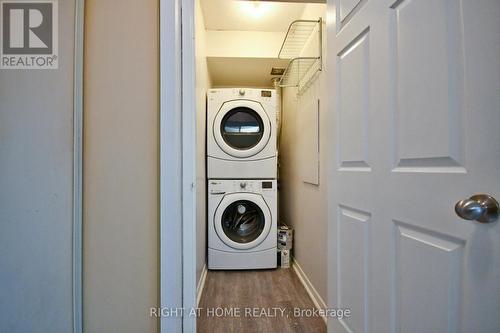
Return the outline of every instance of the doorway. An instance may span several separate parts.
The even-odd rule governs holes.
[[[328,2],[327,33],[329,39],[326,66],[329,98],[322,103],[311,103],[303,108],[328,110],[325,123],[315,119],[298,119],[295,124],[313,126],[319,122],[330,125],[326,178],[330,186],[324,203],[328,208],[328,307],[348,306],[357,314],[350,319],[330,318],[328,327],[333,330],[350,331],[496,331],[500,324],[492,312],[500,308],[499,300],[493,296],[500,273],[494,263],[499,259],[498,224],[462,221],[454,212],[454,203],[477,193],[487,193],[498,199],[500,186],[494,173],[499,164],[498,150],[485,143],[500,141],[499,132],[490,125],[500,123],[498,112],[500,106],[493,89],[498,86],[499,61],[488,56],[499,53],[497,36],[490,31],[498,31],[499,5],[491,1],[452,3],[440,0],[438,8],[427,1],[339,1]],[[183,76],[183,93],[196,91],[198,81],[193,73],[195,54],[193,26],[188,25],[183,45],[188,45]],[[195,305],[196,254],[190,248],[184,252],[184,305]],[[184,245],[197,243],[193,232],[195,196],[186,189],[184,205]],[[184,147],[189,167],[183,177],[184,184],[198,184],[195,169],[196,144],[192,138],[185,137]],[[304,186],[314,185],[318,180],[316,169],[310,166],[304,174]],[[195,128],[196,118],[191,113],[185,115],[184,133]],[[185,107],[195,113],[193,94],[182,96]],[[187,13],[195,13],[195,5],[186,0]],[[194,318],[184,319],[186,327],[194,328]],[[415,76],[416,68],[426,75]],[[310,138],[309,147],[319,139]],[[480,256],[485,251],[491,255],[487,258]],[[186,23],[193,17],[186,14]]]
[[[322,72],[322,51],[326,51],[326,39],[322,32],[325,28],[326,7],[324,3],[291,2],[204,1],[195,1],[195,43],[197,136],[196,141],[197,166],[201,166],[207,158],[207,170],[197,167],[197,291],[201,309],[216,307],[215,300],[207,295],[214,292],[225,309],[246,308],[252,303],[259,309],[273,304],[288,311],[296,307],[308,307],[312,310],[324,309],[327,292],[326,251],[327,211],[324,199],[326,195],[326,156],[320,148],[326,137],[322,128],[326,114],[325,76]],[[229,272],[236,269],[277,267],[276,230],[278,224],[287,224],[295,229],[294,257],[290,268],[273,271]],[[236,301],[242,294],[231,294],[230,290],[238,290],[244,294],[249,287],[261,291],[248,296],[246,306]],[[295,295],[291,291],[271,292],[278,290],[278,280],[289,287],[298,282],[301,292]],[[244,325],[246,321],[233,318],[225,318],[219,327]],[[326,330],[323,316],[316,315],[309,324]],[[294,325],[287,312],[275,320],[275,324],[280,321]],[[201,326],[210,327],[211,320],[205,316],[198,319]],[[308,324],[308,317],[297,321],[305,328]],[[244,192],[254,192],[243,197],[238,197],[244,185]],[[237,237],[229,238],[227,231],[230,227]],[[246,242],[254,230],[257,238]],[[265,298],[263,294],[269,295],[266,304],[257,300]],[[270,194],[277,189],[278,197],[274,200]],[[244,285],[246,275],[253,284]],[[260,215],[255,207],[265,207]],[[299,79],[293,75],[311,75]],[[237,182],[235,190],[233,184],[223,179]],[[208,199],[206,208],[200,204]],[[237,238],[244,238],[244,243],[240,243]]]

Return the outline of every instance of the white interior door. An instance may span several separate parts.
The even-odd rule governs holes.
[[[335,156],[331,170],[329,278],[329,307],[350,307],[353,316],[342,320],[329,320],[330,332],[500,332],[500,222],[486,224],[462,219],[454,213],[455,202],[477,193],[488,193],[500,199],[500,0],[329,0],[328,51],[328,73],[332,91],[331,110]]]

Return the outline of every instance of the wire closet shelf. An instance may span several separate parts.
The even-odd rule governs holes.
[[[308,84],[322,68],[322,19],[320,18],[317,20],[297,20],[292,22],[289,27],[278,56],[281,59],[291,59],[279,82],[279,87],[298,87],[299,90]],[[313,49],[312,54],[304,54],[306,47]],[[317,34],[317,47],[313,44],[315,41],[315,34]]]

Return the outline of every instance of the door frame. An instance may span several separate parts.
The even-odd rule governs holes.
[[[83,80],[84,46],[84,16],[85,0],[75,0],[74,45],[73,86],[73,185],[72,208],[72,222],[73,226],[72,235],[72,281],[73,333],[83,333],[83,328],[83,227],[82,223],[83,215],[83,122]]]
[[[160,167],[160,308],[165,309],[185,309],[184,316],[170,317],[161,316],[160,329],[161,333],[174,332],[196,332],[196,316],[189,316],[189,310],[196,307],[196,138],[194,134],[196,129],[195,86],[194,0],[160,0]]]
[[[182,275],[183,289],[183,308],[188,311],[197,307],[196,255],[197,245],[197,229],[196,212],[197,208],[196,153],[196,119],[197,115],[196,108],[196,72],[195,49],[195,0],[181,0],[181,14],[182,74],[182,89],[181,93],[182,99],[182,191],[182,237],[183,245],[182,249],[183,267]],[[183,332],[196,332],[196,317],[186,312],[183,317]]]
[[[189,315],[189,310],[197,308],[196,295],[196,203],[196,116],[195,9],[195,0],[159,0],[160,4],[160,175],[160,305],[161,309],[184,308],[183,317],[160,317],[160,332],[196,332],[196,316]],[[326,3],[326,0],[282,0],[288,2]],[[328,217],[328,223],[332,223],[332,216]],[[328,200],[332,194],[328,192]]]

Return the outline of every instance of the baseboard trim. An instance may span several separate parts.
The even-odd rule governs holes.
[[[199,281],[198,282],[196,294],[196,305],[198,308],[201,298],[202,294],[205,284],[207,274],[208,270],[207,269],[207,265],[205,264],[202,270]]]
[[[326,310],[326,304],[321,297],[299,264],[295,258],[293,258],[292,263],[292,267],[312,300],[316,308],[320,310]],[[327,323],[327,316],[322,316],[323,320]]]

